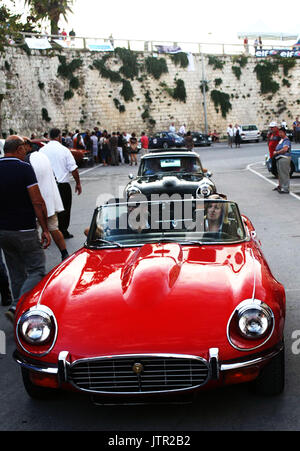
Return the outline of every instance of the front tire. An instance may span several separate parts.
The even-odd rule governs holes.
[[[22,373],[22,376],[24,387],[28,395],[32,398],[38,400],[48,400],[54,397],[58,392],[58,390],[39,386],[33,384],[30,378],[30,373],[27,369],[22,367],[21,369]]]
[[[284,348],[262,369],[258,378],[251,383],[251,387],[252,391],[256,394],[268,396],[275,396],[280,394],[283,392],[285,383],[285,369]]]

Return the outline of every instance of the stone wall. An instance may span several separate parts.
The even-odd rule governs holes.
[[[130,81],[134,94],[133,100],[127,101],[119,94],[123,84],[119,82],[114,83],[100,75],[93,62],[106,56],[97,52],[59,51],[31,51],[30,55],[20,48],[10,47],[0,58],[0,108],[1,118],[0,127],[2,132],[29,135],[32,131],[40,135],[54,127],[71,130],[78,128],[82,130],[93,129],[96,125],[100,130],[136,132],[138,135],[143,129],[149,133],[169,128],[170,123],[174,122],[177,127],[184,123],[192,130],[204,130],[203,94],[200,87],[203,74],[201,55],[193,55],[193,68],[183,68],[175,64],[170,55],[162,55],[158,57],[166,59],[168,71],[157,80],[143,69],[145,60],[150,54],[139,54],[138,61],[141,69],[138,76]],[[285,118],[289,126],[299,113],[300,60],[296,60],[296,64],[284,75],[282,65],[278,62],[278,70],[272,76],[281,88],[274,94],[270,93],[261,94],[261,85],[254,70],[259,60],[249,56],[243,68],[236,57],[228,56],[217,57],[223,64],[223,68],[215,68],[208,56],[204,56],[204,70],[209,89],[206,95],[208,129],[217,131],[224,134],[229,123],[249,124],[253,123],[264,129],[271,120],[280,121]],[[65,93],[70,90],[70,80],[57,74],[63,55],[68,63],[80,58],[81,66],[73,71],[80,84],[72,90],[74,95],[69,99],[64,99]],[[228,94],[231,107],[226,116],[222,116],[220,107],[216,107],[210,96],[214,90]],[[178,79],[183,80],[186,91],[186,102],[172,99],[170,93]],[[117,55],[112,55],[105,64],[106,68],[118,73],[122,64]],[[241,68],[234,74],[232,66]]]

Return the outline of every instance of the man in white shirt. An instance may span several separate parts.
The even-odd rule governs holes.
[[[169,132],[176,133],[176,130],[175,125],[176,124],[172,123],[169,128]]]
[[[75,191],[80,195],[82,191],[78,169],[74,158],[70,150],[61,144],[61,131],[56,128],[50,130],[50,142],[45,145],[40,151],[46,155],[50,161],[58,186],[64,208],[64,211],[58,213],[59,231],[60,229],[65,239],[74,237],[69,233],[68,229],[70,222],[70,217],[72,201],[72,192],[70,184],[70,172],[76,182]]]
[[[179,131],[179,135],[180,134],[183,136],[185,136],[186,132],[186,125],[184,124],[180,127]]]
[[[234,135],[234,131],[232,125],[233,124],[230,124],[227,129],[228,141],[228,146],[232,148],[233,141]]]
[[[50,162],[46,155],[38,151],[38,149],[34,150],[31,149],[30,141],[26,138],[23,138],[26,144],[27,155],[24,160],[30,163],[34,170],[42,196],[45,202],[47,211],[47,221],[48,229],[56,245],[60,251],[62,260],[68,257],[65,241],[62,233],[59,229],[57,213],[64,211],[64,208],[58,188]]]

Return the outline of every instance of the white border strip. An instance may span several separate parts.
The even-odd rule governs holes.
[[[257,164],[261,164],[261,160],[260,162],[256,162],[248,165],[246,169],[250,171],[256,175],[260,177],[266,181],[274,186],[277,186],[277,183],[270,180],[263,175],[251,168],[253,167],[250,167]],[[291,192],[290,191],[289,195],[297,199],[298,200],[300,200],[300,196],[297,195]]]

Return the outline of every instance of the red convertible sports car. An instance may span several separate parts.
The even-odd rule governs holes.
[[[24,385],[29,395],[35,398],[42,398],[62,389],[77,391],[89,394],[99,403],[162,400],[185,399],[209,388],[248,381],[256,393],[273,395],[281,393],[284,387],[284,352],[283,335],[285,316],[285,292],[283,287],[273,276],[263,255],[253,227],[249,219],[240,215],[237,203],[219,199],[201,200],[175,198],[171,199],[143,200],[134,198],[129,201],[115,200],[96,209],[83,247],[54,269],[30,292],[23,296],[18,305],[15,324],[16,350],[13,357],[21,366]]]

